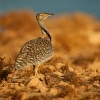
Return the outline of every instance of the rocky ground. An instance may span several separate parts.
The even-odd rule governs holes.
[[[0,14],[0,100],[70,100],[100,100],[100,21],[95,18],[94,17],[87,14],[81,13],[66,14],[60,15],[56,15],[45,21],[45,23],[49,30],[51,34],[52,38],[52,42],[54,46],[54,54],[51,60],[48,61],[41,65],[40,65],[39,69],[39,73],[42,78],[35,77],[33,68],[30,65],[29,67],[18,72],[19,78],[17,79],[14,78],[14,73],[16,72],[13,67],[14,62],[18,53],[19,52],[22,45],[27,41],[31,39],[34,39],[40,36],[41,36],[41,31],[36,21],[35,17],[36,13],[34,13],[31,11],[19,11],[21,12],[15,11],[17,12],[11,12],[4,14]]]

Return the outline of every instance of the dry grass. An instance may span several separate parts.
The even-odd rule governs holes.
[[[0,100],[6,100],[4,99],[11,100],[45,100],[77,100],[75,99],[84,100],[99,100],[100,98],[100,22],[93,17],[89,15],[81,13],[77,13],[70,15],[65,15],[55,16],[51,18],[53,19],[48,19],[45,23],[50,31],[52,37],[52,41],[55,49],[55,52],[53,58],[49,61],[41,65],[39,72],[43,78],[43,80],[41,80],[33,76],[33,72],[32,67],[27,68],[29,69],[23,69],[22,73],[18,72],[20,79],[14,79],[13,76],[15,72],[14,71],[12,66],[13,66],[15,59],[22,45],[27,41],[36,37],[41,36],[41,32],[35,18],[35,14],[30,11],[26,11],[28,12],[10,12],[5,15],[0,14],[0,28],[1,26],[0,33]]]

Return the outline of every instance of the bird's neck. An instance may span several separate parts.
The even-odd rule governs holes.
[[[45,37],[49,38],[50,42],[51,41],[51,37],[47,29],[43,23],[44,22],[38,21],[39,24],[42,32],[42,37],[44,37],[45,39]]]

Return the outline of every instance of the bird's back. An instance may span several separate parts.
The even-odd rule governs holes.
[[[39,37],[41,38],[34,39],[27,42],[22,46],[20,53],[19,53],[15,63],[15,68],[17,69],[21,69],[27,67],[29,65],[38,65],[50,59],[53,53],[53,49],[52,44],[47,38],[43,38]]]

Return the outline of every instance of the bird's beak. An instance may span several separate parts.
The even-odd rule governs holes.
[[[50,14],[53,15],[55,14]]]
[[[49,14],[49,16],[53,16],[55,14]]]

